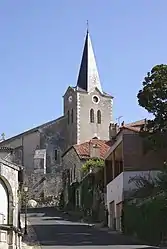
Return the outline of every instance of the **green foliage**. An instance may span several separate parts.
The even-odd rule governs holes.
[[[147,144],[151,149],[157,149],[167,147],[167,140],[165,136],[164,137],[164,132],[166,135],[167,129],[167,65],[160,64],[162,65],[157,65],[152,68],[151,72],[148,72],[146,77],[144,78],[143,85],[143,89],[139,91],[138,95],[137,96],[139,105],[144,108],[150,113],[154,116],[153,120],[149,120],[146,125],[144,135],[148,135],[147,138],[148,139]]]
[[[20,205],[24,207],[25,206],[25,202],[27,202],[29,198],[28,193],[25,193],[23,190],[23,189],[18,192],[19,203],[22,204]]]
[[[157,188],[159,193],[163,193],[165,197],[166,195],[167,197],[167,166],[165,161],[164,163],[164,169],[158,173],[157,177],[156,178],[156,182]]]
[[[166,135],[167,133],[163,132],[162,133],[160,132],[151,132],[141,131],[140,134],[143,139],[143,152],[146,153],[151,150],[155,150],[154,151],[162,149],[160,150],[162,150],[167,147],[167,137]]]
[[[167,215],[166,217],[167,209],[167,170],[165,167],[164,170],[158,174],[154,181],[145,177],[135,177],[130,180],[136,185],[136,189],[133,193],[132,198],[137,202],[130,202],[126,201],[124,205],[123,226],[125,233],[134,234],[141,239],[150,243],[159,244],[163,238],[167,235]],[[144,79],[143,84],[143,89],[139,91],[137,96],[139,105],[144,108],[153,115],[153,120],[148,120],[142,128],[140,133],[143,138],[145,151],[151,150],[164,149],[167,145],[167,65],[162,64],[154,66]]]
[[[143,90],[140,90],[137,97],[138,97],[138,101],[140,106],[144,107],[148,112],[153,114],[155,117],[159,117],[161,121],[167,122],[164,118],[166,117],[167,111],[166,107],[167,101],[167,65],[157,65],[152,68],[151,72],[148,72],[143,82]],[[158,124],[159,128],[162,124]]]
[[[87,210],[91,209],[91,208],[93,204],[93,188],[94,190],[93,177],[91,176],[86,176],[88,177],[84,178],[81,184],[81,205],[83,209],[83,210]]]
[[[137,189],[134,191],[132,196],[133,202],[127,200],[124,204],[123,213],[124,213],[123,218],[123,231],[128,234],[137,235],[137,237],[141,239],[150,243],[159,244],[163,238],[167,233],[167,215],[166,217],[167,209],[167,170],[166,165],[163,170],[159,173],[157,175],[154,180],[150,177],[146,177],[138,176],[131,178],[130,181],[134,183]]]
[[[153,196],[156,192],[157,190],[156,181],[152,179],[150,175],[148,173],[148,176],[142,176],[138,175],[130,178],[129,183],[133,182],[134,183],[136,188],[133,191],[133,198],[144,198],[149,196]]]
[[[106,222],[105,219],[105,209],[104,200],[102,196],[102,192],[104,188],[104,172],[102,167],[102,170],[98,170],[95,174],[88,174],[83,178],[80,186],[81,194],[81,205],[85,221],[94,222]]]
[[[163,234],[165,234],[167,227],[167,215],[166,217],[167,209],[167,203],[165,199],[161,196],[157,196],[157,197],[139,206],[134,205],[136,204],[131,204],[125,203],[124,208],[124,231],[126,234],[137,235],[138,238],[149,243],[153,244],[158,245],[161,241]]]
[[[100,168],[104,167],[104,160],[100,159],[90,159],[86,161],[83,165],[81,169],[82,172],[87,173],[91,170],[89,169],[93,169]]]

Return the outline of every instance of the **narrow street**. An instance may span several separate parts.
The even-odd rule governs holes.
[[[98,229],[76,221],[76,220],[68,217],[68,216],[57,211],[53,208],[38,208],[34,209],[28,209],[28,218],[37,235],[37,237],[42,249],[58,249],[56,248],[69,249],[74,247],[77,249],[85,248],[86,249],[96,248],[103,249],[101,248],[115,249],[119,249],[119,248],[123,249],[128,248],[126,249],[137,248],[147,248],[135,243],[130,239],[122,235],[114,233],[109,233],[106,231],[102,231]]]

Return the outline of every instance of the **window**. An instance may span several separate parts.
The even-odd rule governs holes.
[[[68,125],[70,122],[70,115],[69,110],[67,114],[68,116]]]
[[[70,169],[70,183],[72,183],[72,176],[73,178],[72,173],[72,169]]]
[[[99,103],[99,99],[97,95],[96,97],[95,94],[92,98],[92,101],[97,104]]]
[[[99,109],[97,112],[97,123],[100,124],[101,124],[101,111]]]
[[[58,158],[58,153],[57,148],[54,152],[54,158],[56,162]]]
[[[76,175],[76,165],[74,165],[73,172],[73,177],[75,181]]]
[[[73,123],[73,108],[71,111],[71,123]]]
[[[93,123],[94,123],[94,110],[92,108],[90,111],[90,122]]]

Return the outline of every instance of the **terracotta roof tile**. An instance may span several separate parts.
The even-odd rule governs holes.
[[[128,130],[136,132],[140,132],[141,128],[145,123],[145,119],[141,120],[139,120],[131,123],[125,124],[120,127],[120,130],[124,128],[124,129],[128,129]]]
[[[145,124],[145,119],[141,119],[143,120],[139,120],[131,123],[125,124],[125,126],[133,126],[131,127],[137,126],[141,126]]]
[[[136,132],[140,132],[141,128],[141,126],[138,126],[136,127],[124,125],[124,126],[121,127],[127,129],[128,129],[128,130]]]
[[[112,142],[107,140],[92,139],[92,140],[88,141],[90,142],[85,142],[81,144],[77,145],[75,145],[73,146],[80,157],[81,158],[90,158],[90,143],[98,145],[100,149],[100,158],[102,158],[103,159],[106,152],[108,151],[112,144]]]

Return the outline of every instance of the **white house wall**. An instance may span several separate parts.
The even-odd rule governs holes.
[[[114,201],[115,201],[115,205],[123,200],[123,177],[124,173],[123,172],[119,175],[107,185],[107,201],[108,211],[109,209],[109,204]]]
[[[127,172],[123,172],[119,175],[107,185],[107,205],[109,209],[109,204],[114,201],[115,203],[115,205],[123,201],[124,198],[123,193],[124,195],[124,191],[129,191],[135,189],[136,187],[134,182],[129,183],[129,180],[134,177],[137,176],[150,176],[153,178],[157,175],[158,171],[125,171]]]
[[[124,197],[125,192],[130,191],[136,188],[136,186],[134,182],[129,182],[130,179],[136,176],[145,176],[153,178],[157,175],[158,171],[125,171],[127,172],[123,172],[120,174],[113,180],[107,185],[107,205],[109,214],[108,217],[108,226],[112,228],[113,229],[120,230],[121,228],[120,212],[118,212],[117,208],[117,204],[119,204],[118,207],[120,207],[120,205],[122,210],[122,204]],[[114,220],[116,221],[115,226],[114,224]]]
[[[135,177],[136,176],[140,176],[144,177],[144,176],[148,178],[151,177],[152,179],[156,177],[159,171],[126,171],[128,172],[124,172],[124,181],[123,179],[124,183],[123,186],[124,186],[123,190],[125,191],[129,191],[135,189],[136,187],[134,182],[129,183],[129,181],[130,179]]]

